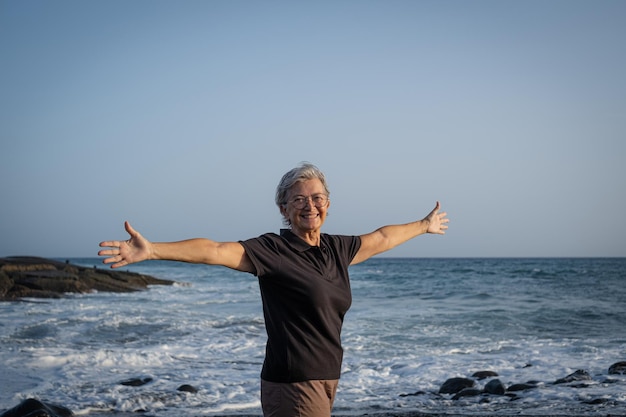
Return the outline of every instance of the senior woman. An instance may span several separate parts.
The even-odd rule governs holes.
[[[283,417],[330,417],[339,379],[343,353],[340,337],[344,316],[351,304],[351,296],[348,267],[391,249],[408,240],[425,233],[444,234],[448,223],[445,212],[440,212],[440,203],[423,219],[405,224],[384,226],[370,233],[358,236],[330,235],[321,232],[330,204],[328,187],[323,173],[313,164],[304,163],[284,174],[277,188],[276,203],[288,228],[280,231],[280,235],[268,233],[255,238],[237,242],[217,242],[207,239],[194,239],[176,242],[153,243],[146,239],[126,222],[124,226],[130,237],[127,241],[105,241],[99,245],[106,248],[97,254],[107,257],[103,262],[115,268],[146,260],[168,260],[224,266],[258,276],[267,334],[266,355],[261,374],[261,399],[264,416]]]

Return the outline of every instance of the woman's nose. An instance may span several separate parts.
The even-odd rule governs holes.
[[[306,196],[305,204],[304,208],[310,208],[315,207],[315,205],[311,196],[307,197]]]

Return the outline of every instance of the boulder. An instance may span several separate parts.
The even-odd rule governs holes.
[[[8,410],[0,414],[0,417],[70,417],[74,415],[72,411],[64,407],[49,403],[45,403],[34,399],[27,399],[15,407]]]
[[[484,392],[487,393],[495,395],[504,395],[506,390],[502,382],[498,379],[493,379],[486,384],[484,388]]]
[[[492,371],[479,371],[472,374],[472,377],[477,379],[478,380],[482,380],[491,377],[497,377],[498,375],[496,372]]]
[[[592,379],[591,375],[586,371],[584,370],[578,370],[573,373],[563,378],[561,378],[554,382],[554,384],[559,384],[568,383],[576,381],[587,381]]]
[[[455,378],[451,378],[445,381],[440,388],[439,393],[442,394],[455,394],[461,391],[466,388],[472,388],[475,384],[474,380],[466,378],[456,377]]]
[[[606,404],[611,402],[611,400],[606,398],[593,398],[595,399],[582,401],[582,403],[590,405],[601,405]]]
[[[457,400],[463,397],[476,396],[478,396],[482,394],[482,390],[475,388],[464,388],[459,392],[454,395],[452,399]]]
[[[615,363],[609,367],[608,373],[611,374],[626,374],[626,361],[623,361]]]
[[[0,301],[16,300],[27,297],[40,298],[59,298],[68,293],[87,293],[95,291],[108,292],[128,292],[144,290],[150,285],[171,285],[175,282],[132,272],[124,272],[116,270],[85,267],[49,259],[34,257],[11,257],[7,258],[0,258]]]
[[[512,392],[528,390],[537,388],[537,384],[525,383],[519,383],[511,385],[507,388],[507,392]]]

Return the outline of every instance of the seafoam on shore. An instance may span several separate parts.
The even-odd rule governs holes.
[[[626,360],[626,340],[624,336],[626,259],[374,259],[351,268],[353,306],[348,313],[342,335],[345,352],[339,392],[335,405],[335,415],[372,415],[377,413],[439,415],[568,415],[593,416],[626,415],[626,375],[607,375],[610,364]],[[259,413],[259,375],[264,355],[266,336],[256,278],[221,268],[148,261],[133,270],[182,283],[171,287],[155,287],[143,292],[123,294],[100,293],[70,296],[61,300],[35,300],[0,305],[0,387],[0,409],[9,409],[30,396],[62,405],[79,414],[114,411],[160,417],[242,415]],[[504,386],[538,380],[539,388],[522,392],[516,401],[506,397],[465,397],[458,400],[436,394],[446,378],[471,376],[475,371],[496,371]],[[582,387],[552,384],[578,369],[586,369],[593,378]],[[149,377],[153,382],[141,387],[120,387],[120,380]],[[199,388],[197,395],[176,392],[183,383]],[[87,264],[101,260],[81,260]]]

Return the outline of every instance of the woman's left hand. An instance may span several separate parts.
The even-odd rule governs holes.
[[[448,228],[447,224],[449,220],[446,212],[439,212],[440,208],[440,204],[438,200],[435,207],[424,219],[428,224],[427,233],[438,234],[445,234],[445,232]]]

